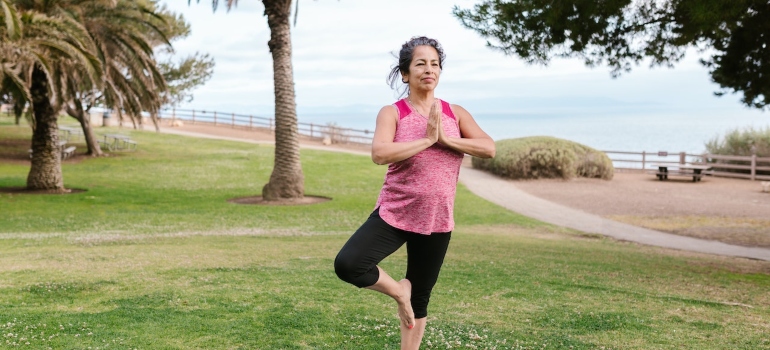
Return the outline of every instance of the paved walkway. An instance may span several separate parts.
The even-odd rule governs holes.
[[[610,220],[591,214],[554,203],[531,195],[518,189],[513,182],[470,167],[465,166],[461,169],[460,181],[473,193],[491,202],[518,213],[544,222],[585,232],[599,234],[621,240],[673,249],[770,261],[770,249],[738,246],[719,242],[676,235],[638,227]],[[171,128],[161,128],[161,132],[181,135],[265,144],[273,144],[273,141],[264,141],[235,137],[229,137],[189,132]],[[303,148],[342,152],[368,156],[369,152],[308,144],[302,144]]]
[[[589,233],[595,233],[611,237],[620,240],[630,241],[648,245],[713,254],[749,258],[763,260],[770,260],[770,249],[746,247],[727,244],[715,241],[694,238],[666,233],[630,225],[610,220],[538,198],[518,189],[513,182],[470,167],[463,167],[460,176],[460,180],[471,192],[496,204],[523,215],[556,225],[570,228]]]

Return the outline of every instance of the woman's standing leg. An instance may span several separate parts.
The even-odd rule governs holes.
[[[419,349],[425,331],[427,316],[427,309],[432,290],[436,283],[451,239],[451,232],[446,233],[435,233],[431,235],[424,235],[414,234],[407,239],[407,250],[408,258],[406,279],[412,282],[411,302],[415,318],[415,327],[411,329],[401,326],[401,349]]]

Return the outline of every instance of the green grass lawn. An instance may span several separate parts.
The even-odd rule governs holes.
[[[337,251],[373,208],[386,168],[372,164],[368,157],[307,150],[302,152],[307,194],[331,197],[329,202],[307,206],[252,206],[227,203],[228,198],[258,195],[271,171],[273,147],[234,142],[197,139],[149,132],[98,128],[97,133],[122,131],[139,142],[139,150],[96,159],[77,158],[63,163],[64,186],[87,191],[68,195],[0,195],[0,348],[107,349],[398,349],[399,339],[395,303],[382,295],[338,281],[331,266]],[[441,277],[432,298],[424,349],[764,349],[770,347],[770,263],[673,251],[620,242],[553,227],[507,211],[481,199],[459,185],[456,206],[456,228]],[[29,165],[22,161],[0,161],[0,187],[24,186]],[[0,140],[29,140],[29,128],[8,125],[0,125]],[[404,273],[405,255],[402,249],[382,265],[396,277]],[[23,155],[28,146],[20,142],[14,151]]]

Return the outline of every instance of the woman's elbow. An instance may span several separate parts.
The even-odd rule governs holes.
[[[483,156],[480,158],[494,158],[496,153],[496,147],[494,141],[490,140],[489,144],[485,147],[483,151]]]
[[[374,150],[372,150],[371,157],[372,161],[376,164],[378,165],[382,165],[387,164],[387,160],[378,152],[377,152]]]

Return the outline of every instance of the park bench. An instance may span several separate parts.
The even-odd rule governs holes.
[[[62,160],[63,160],[67,159],[73,155],[76,149],[76,147],[74,146],[70,146],[68,147],[62,151]]]
[[[705,175],[704,171],[711,169],[711,165],[695,164],[654,164],[653,166],[659,169],[654,173],[660,181],[667,180],[669,176],[679,176],[692,177],[693,182],[698,182]]]
[[[75,146],[71,146],[64,148],[65,145],[66,147],[67,142],[66,140],[62,140],[58,142],[58,145],[61,150],[61,159],[63,160],[68,158],[73,155],[76,148]],[[33,157],[33,151],[32,149],[28,149],[28,153],[31,160]]]

